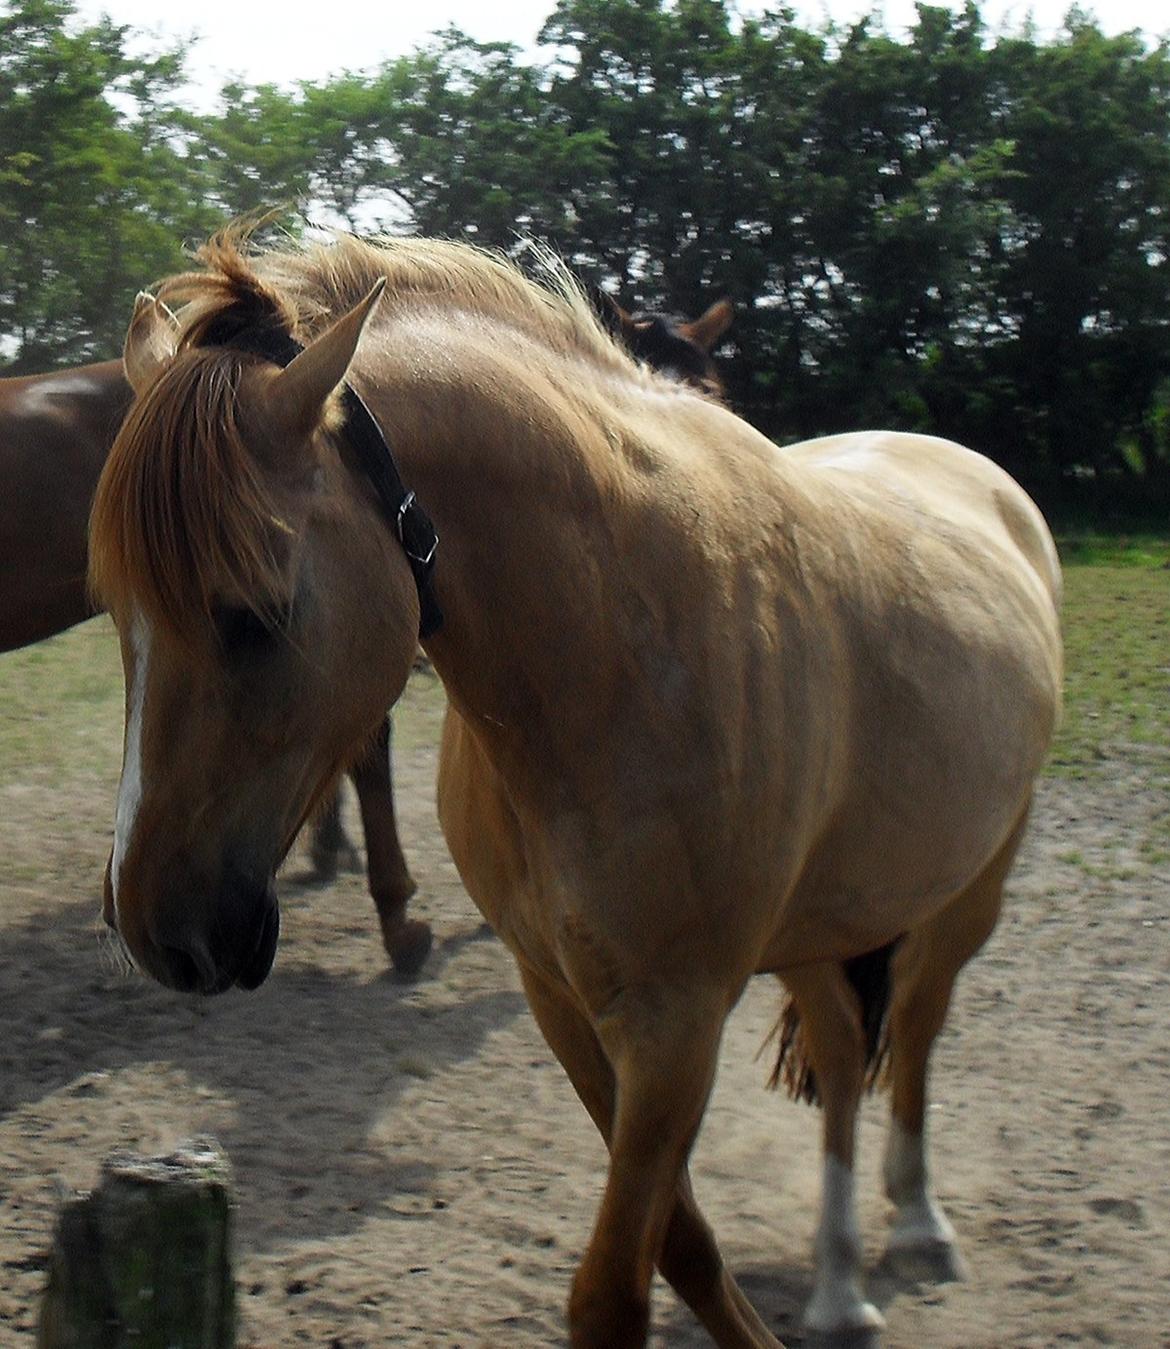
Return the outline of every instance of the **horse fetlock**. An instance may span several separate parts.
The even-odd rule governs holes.
[[[642,1349],[648,1337],[650,1318],[649,1297],[595,1287],[579,1274],[574,1281],[568,1304],[567,1315],[572,1349]]]
[[[902,1200],[895,1215],[889,1238],[889,1249],[923,1249],[939,1246],[954,1246],[956,1242],[956,1232],[938,1202],[926,1193],[920,1193],[911,1200]]]
[[[432,928],[423,920],[407,919],[400,914],[390,926],[383,920],[382,927],[384,947],[397,974],[409,976],[418,973],[430,952],[433,942]]]
[[[935,1283],[964,1281],[967,1277],[966,1264],[958,1247],[954,1230],[936,1202],[927,1199],[924,1206],[898,1212],[891,1229],[882,1263],[887,1270],[903,1281]]]
[[[384,933],[392,932],[406,922],[406,909],[409,901],[417,891],[417,885],[409,875],[404,873],[402,878],[386,885],[378,884],[371,892]]]
[[[879,1310],[865,1298],[859,1277],[855,1274],[845,1276],[833,1271],[825,1271],[818,1278],[813,1295],[804,1311],[803,1324],[806,1330],[819,1336],[838,1335],[861,1331],[883,1329],[885,1322]]]
[[[906,1127],[894,1116],[891,1120],[884,1154],[882,1171],[884,1192],[889,1200],[900,1208],[925,1194],[928,1182],[927,1173],[925,1137],[921,1129],[914,1131]]]

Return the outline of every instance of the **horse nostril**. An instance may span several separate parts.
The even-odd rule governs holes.
[[[179,991],[205,994],[218,993],[228,986],[228,981],[217,970],[216,966],[207,949],[196,939],[188,939],[181,945],[161,941],[155,945],[161,968],[156,976],[162,982]]]
[[[236,983],[249,990],[262,983],[272,966],[279,929],[279,912],[271,882],[259,883],[238,872],[228,871],[211,895],[181,887],[156,907],[141,938],[140,962],[158,981],[177,990],[208,995],[222,993]]]
[[[166,971],[165,982],[177,990],[185,992],[194,991],[199,987],[200,976],[197,964],[190,954],[176,947],[164,945],[157,947]]]

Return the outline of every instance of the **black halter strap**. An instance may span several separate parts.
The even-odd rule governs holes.
[[[410,565],[419,596],[420,616],[419,637],[425,639],[437,631],[443,623],[443,615],[434,593],[433,574],[439,539],[433,524],[417,500],[415,493],[404,485],[383,432],[357,391],[346,381],[342,398],[346,416],[344,432],[376,494]],[[239,330],[221,335],[215,331],[205,340],[212,345],[221,345],[260,356],[284,368],[305,348],[287,333],[277,327],[242,326]]]

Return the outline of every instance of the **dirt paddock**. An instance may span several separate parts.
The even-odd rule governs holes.
[[[237,1246],[242,1346],[547,1346],[563,1342],[562,1304],[600,1192],[604,1150],[527,1012],[511,962],[462,892],[432,811],[438,690],[416,675],[400,723],[396,769],[403,838],[437,942],[423,978],[410,985],[388,976],[361,876],[346,875],[325,890],[300,885],[295,856],[282,879],[283,932],[274,974],[258,992],[205,1001],[180,998],[124,971],[98,928],[97,892],[111,828],[118,741],[109,719],[94,731],[111,741],[101,763],[40,774],[4,770],[0,799],[0,1345],[32,1345],[48,1242],[62,1194],[93,1184],[102,1158],[121,1146],[153,1151],[193,1133],[213,1133],[230,1153],[238,1185]],[[861,1214],[873,1295],[887,1316],[886,1346],[1170,1345],[1170,864],[1138,848],[1144,822],[1169,804],[1139,765],[1118,761],[1092,781],[1046,779],[1000,929],[964,977],[934,1064],[931,1116],[938,1190],[961,1239],[971,1278],[943,1287],[893,1285],[877,1269],[887,1213],[877,1180],[886,1104],[867,1101],[861,1131]],[[771,1061],[759,1054],[779,1004],[773,981],[754,982],[728,1025],[717,1087],[695,1155],[696,1190],[747,1293],[783,1339],[800,1345],[799,1311],[809,1291],[819,1175],[817,1116],[763,1089]],[[700,1346],[708,1340],[667,1288],[656,1287],[653,1345]]]

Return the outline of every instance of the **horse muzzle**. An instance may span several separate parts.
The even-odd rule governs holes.
[[[115,913],[111,899],[104,905],[106,921],[117,929],[135,962],[156,981],[177,991],[213,995],[235,986],[252,991],[265,981],[273,965],[280,927],[279,908],[272,879],[259,883],[240,874],[227,874],[210,904],[205,897],[170,895],[144,923],[127,923],[125,913]]]

